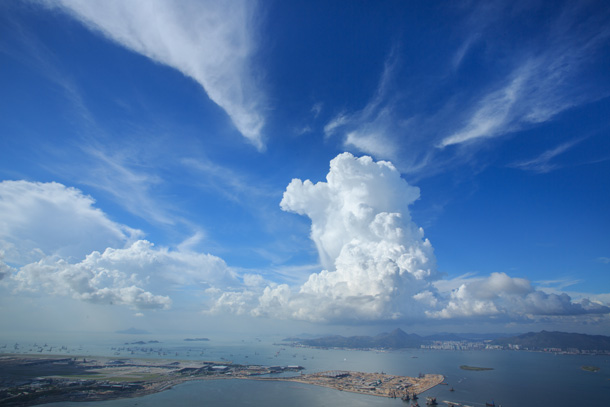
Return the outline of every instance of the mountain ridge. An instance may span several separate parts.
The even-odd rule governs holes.
[[[572,348],[582,350],[599,350],[610,351],[610,336],[598,335],[593,335],[544,330],[540,332],[529,332],[521,335],[510,337],[497,339],[492,342],[493,344],[506,346],[511,345],[518,345],[524,348],[534,349],[551,348],[556,348],[564,350]]]
[[[426,342],[422,337],[416,334],[408,334],[399,328],[389,332],[384,332],[374,336],[354,336],[346,337],[338,335],[334,335],[311,339],[291,338],[286,338],[293,342],[297,342],[305,346],[320,347],[331,347],[359,349],[370,348],[388,348],[392,349],[409,348],[418,348]]]
[[[520,348],[534,350],[541,349],[556,348],[564,350],[571,349],[606,351],[610,351],[610,336],[572,333],[553,331],[532,332],[511,336],[504,334],[460,334],[442,333],[423,337],[416,334],[408,334],[399,327],[390,332],[384,332],[374,336],[354,336],[346,337],[339,335],[332,335],[308,339],[291,337],[283,340],[306,346],[325,348],[338,348],[369,349],[373,348],[386,349],[419,348],[423,345],[431,344],[435,341],[454,342],[486,342],[493,345],[512,347],[517,344]]]

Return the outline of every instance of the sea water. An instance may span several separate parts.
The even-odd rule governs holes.
[[[133,339],[122,342],[112,338],[100,345],[75,345],[66,347],[71,355],[174,359],[225,361],[240,364],[279,365],[302,365],[305,373],[333,370],[380,372],[396,375],[413,376],[428,373],[443,374],[447,385],[439,385],[421,395],[421,404],[425,406],[425,396],[435,396],[439,402],[450,401],[476,407],[493,402],[504,407],[555,406],[610,406],[610,357],[604,356],[555,354],[538,352],[489,350],[479,351],[452,351],[411,349],[398,351],[329,350],[291,347],[280,342],[261,341],[185,342],[181,340],[168,340],[142,345],[130,345]],[[53,403],[46,406],[97,407],[153,406],[179,405],[183,407],[236,405],[277,407],[292,406],[407,406],[401,400],[356,394],[304,384],[285,382],[266,382],[238,379],[194,381],[185,383],[163,392],[138,398],[80,403]],[[492,368],[493,370],[477,371],[461,370],[462,365]],[[581,366],[596,366],[601,369],[597,372],[584,371]]]

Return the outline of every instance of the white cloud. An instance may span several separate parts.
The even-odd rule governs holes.
[[[558,168],[558,164],[552,164],[551,160],[557,156],[567,151],[582,140],[578,139],[564,143],[554,148],[544,152],[537,157],[529,160],[514,163],[510,165],[512,167],[539,173],[546,173],[554,170]]]
[[[254,181],[250,174],[242,173],[222,165],[220,165],[204,157],[196,158],[183,158],[180,162],[188,170],[196,173],[197,181],[194,185],[206,189],[211,190],[215,193],[220,194],[225,198],[239,204],[243,205],[245,201],[260,197],[275,197],[277,192],[260,180]]]
[[[419,198],[419,189],[406,183],[390,162],[376,162],[366,156],[358,158],[344,152],[332,160],[326,182],[315,183],[295,179],[288,185],[281,203],[282,210],[308,216],[311,220],[311,237],[317,247],[324,270],[310,274],[305,282],[296,287],[264,280],[261,276],[245,276],[242,286],[234,290],[211,289],[206,292],[215,300],[208,312],[228,312],[265,317],[337,323],[391,320],[420,321],[426,319],[446,319],[539,320],[543,318],[608,314],[610,309],[603,301],[581,297],[577,302],[565,293],[548,293],[534,288],[528,279],[510,277],[503,273],[492,273],[488,278],[466,274],[451,280],[440,280],[432,245],[410,218],[408,206]]]
[[[482,98],[466,126],[450,136],[443,139],[440,143],[438,147],[446,147],[450,145],[459,144],[468,141],[481,138],[491,138],[505,133],[513,129],[508,126],[514,126],[515,113],[513,108],[517,107],[516,103],[521,99],[524,91],[525,83],[529,78],[530,73],[528,69],[524,69],[523,71],[517,72],[514,78],[505,86],[489,94]]]
[[[25,181],[2,181],[0,185],[0,279],[9,286],[15,286],[17,290],[40,291],[56,295],[67,296],[87,302],[126,305],[136,309],[168,309],[172,302],[168,294],[177,290],[188,289],[203,291],[211,287],[230,289],[240,284],[234,273],[221,258],[211,255],[192,251],[188,242],[175,251],[164,247],[156,248],[146,240],[134,240],[143,233],[112,221],[101,210],[94,207],[94,200],[80,191],[57,183],[37,183]],[[18,265],[14,269],[7,264]]]
[[[129,243],[139,236],[141,232],[112,221],[101,211],[93,206],[95,201],[77,189],[67,187],[58,183],[45,183],[22,181],[1,181],[0,186],[0,249],[4,254],[5,260],[10,263],[23,264],[37,260],[46,255],[55,255],[67,258],[82,258],[93,250],[101,250],[110,246],[122,246]]]
[[[94,251],[79,263],[71,264],[62,259],[47,257],[37,262],[22,267],[13,278],[20,290],[41,290],[56,295],[66,295],[80,300],[97,303],[125,305],[138,309],[168,309],[173,302],[168,295],[160,295],[147,291],[143,287],[149,286],[156,292],[170,292],[180,288],[197,289],[202,292],[210,287],[221,287],[226,290],[238,284],[238,280],[222,259],[211,255],[187,251],[171,251],[166,248],[155,248],[149,241],[139,240],[127,248],[121,249],[108,248],[102,252]]]
[[[335,262],[344,246],[354,240],[368,241],[372,239],[377,240],[375,228],[389,227],[380,223],[405,222],[409,229],[401,232],[395,231],[391,233],[409,233],[408,239],[420,234],[415,225],[409,223],[410,217],[407,207],[419,198],[419,189],[406,183],[391,163],[382,161],[375,162],[369,157],[356,158],[348,153],[343,153],[331,161],[327,181],[314,184],[310,180],[302,181],[295,178],[287,187],[280,205],[283,210],[307,216],[312,220],[311,236],[318,249],[323,267],[329,270],[335,270]],[[397,218],[393,213],[400,214]]]
[[[434,296],[430,282],[437,277],[434,254],[430,242],[424,238],[423,231],[411,221],[408,208],[419,196],[419,190],[403,180],[397,170],[388,162],[375,162],[369,157],[356,158],[347,152],[332,159],[327,181],[314,184],[310,181],[293,180],[285,191],[281,204],[283,210],[308,216],[312,220],[311,237],[317,245],[324,271],[310,275],[307,281],[295,292],[286,284],[261,286],[238,292],[222,293],[213,309],[247,312],[257,316],[271,316],[316,321],[379,320],[423,316],[424,305],[429,304]]]
[[[543,47],[528,49],[511,57],[511,63],[514,67],[502,82],[492,85],[471,108],[466,120],[457,131],[445,137],[437,144],[438,148],[479,140],[497,137],[526,128],[534,124],[545,122],[567,109],[607,95],[607,90],[591,87],[589,81],[576,80],[584,67],[592,61],[592,56],[602,44],[606,43],[610,32],[606,27],[598,27],[599,22],[591,18],[591,24],[584,23],[576,17],[582,12],[579,6],[569,6],[560,17],[550,23]]]
[[[126,305],[139,309],[168,309],[171,305],[171,300],[168,296],[155,295],[141,288],[143,284],[140,274],[143,268],[150,264],[151,259],[139,255],[144,242],[139,241],[127,249],[120,250],[108,249],[102,254],[98,252],[94,252],[87,256],[81,263],[71,264],[62,259],[58,260],[47,257],[38,262],[29,264],[21,268],[14,278],[18,285],[18,289],[36,291],[40,289],[55,295],[68,295],[80,300],[96,303]]]
[[[45,0],[45,4],[60,8],[93,30],[101,33],[124,47],[141,54],[159,63],[167,65],[194,79],[204,88],[211,100],[225,110],[238,130],[259,149],[264,149],[264,144],[261,132],[264,122],[262,114],[263,97],[252,69],[252,56],[255,50],[253,12],[255,2],[238,0],[226,2],[211,1],[135,0],[109,0],[100,2],[81,0]]]
[[[610,313],[610,307],[585,298],[578,302],[574,302],[567,293],[547,293],[533,288],[529,280],[518,278],[513,278],[503,273],[492,273],[488,278],[475,278],[468,282],[461,284],[459,288],[453,290],[442,309],[437,311],[427,311],[428,316],[441,319],[456,318],[486,317],[515,319],[524,318],[532,318],[544,316],[562,316],[592,314],[605,314]]]
[[[464,58],[468,53],[471,48],[480,40],[480,34],[475,33],[466,38],[466,39],[457,50],[454,55],[452,59],[452,64],[454,69],[457,69],[461,64]]]
[[[604,22],[608,15],[595,15],[586,5],[576,2],[547,7],[548,19],[531,31],[531,37],[516,44],[507,42],[506,33],[513,30],[517,21],[522,24],[540,11],[541,4],[502,1],[465,8],[463,18],[456,20],[448,33],[457,40],[454,53],[444,60],[448,54],[426,55],[426,71],[415,74],[407,58],[416,58],[407,47],[402,50],[398,44],[387,58],[377,89],[361,110],[345,110],[330,118],[324,129],[325,136],[341,136],[345,149],[373,155],[376,159],[389,159],[404,173],[425,177],[465,164],[470,166],[477,161],[476,152],[489,141],[550,121],[569,109],[610,95],[607,78],[599,76],[599,67],[603,65],[603,49],[607,47],[610,31]],[[532,162],[528,169],[545,172],[556,167]]]
[[[88,164],[84,169],[82,165],[73,166],[67,165],[60,172],[64,177],[69,176],[75,178],[78,183],[90,186],[108,193],[119,204],[131,213],[148,221],[154,221],[159,223],[173,225],[183,220],[172,214],[166,203],[154,196],[153,191],[163,184],[164,180],[149,169],[149,163],[141,161],[141,157],[147,155],[146,146],[139,146],[135,148],[119,148],[115,145],[111,148],[115,151],[110,151],[107,146],[95,142],[91,145],[83,145],[80,151],[86,154]]]
[[[329,137],[341,131],[344,146],[383,159],[395,159],[398,148],[398,144],[389,135],[398,134],[404,131],[400,125],[401,121],[395,115],[394,101],[388,96],[390,86],[398,64],[395,48],[387,59],[377,88],[373,97],[362,110],[348,114],[343,112],[337,115],[326,124],[324,128],[325,135]]]
[[[350,119],[348,116],[343,113],[340,114],[336,116],[324,126],[324,132],[327,137],[331,136],[331,135],[335,134],[336,130],[342,126],[348,123]]]
[[[12,274],[13,270],[12,268],[5,263],[4,263],[3,259],[2,252],[0,252],[0,280],[2,280],[6,277]]]
[[[313,114],[314,118],[314,119],[318,117],[321,112],[323,108],[323,103],[321,102],[317,102],[319,103],[314,104],[311,109],[311,113]]]

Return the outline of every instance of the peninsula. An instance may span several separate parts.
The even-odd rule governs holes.
[[[0,358],[0,380],[3,384],[0,390],[0,404],[4,406],[30,406],[44,403],[74,401],[96,401],[112,399],[138,397],[162,391],[184,382],[194,380],[244,379],[257,380],[292,381],[362,394],[386,397],[401,397],[422,393],[443,382],[443,375],[426,374],[417,378],[379,373],[369,373],[345,371],[331,371],[303,374],[303,366],[276,366],[240,365],[225,361],[183,361],[143,359],[114,359],[103,357],[95,359],[21,355],[5,355]]]

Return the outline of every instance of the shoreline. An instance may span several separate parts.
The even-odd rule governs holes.
[[[265,377],[255,378],[247,377],[241,379],[246,379],[264,381],[279,381],[294,382],[316,386],[330,388],[335,390],[352,392],[358,394],[389,398],[399,398],[406,394],[420,394],[429,390],[444,382],[445,376],[437,374],[427,374],[421,378],[373,373],[355,372],[346,372],[350,375],[343,378],[332,378],[328,380],[328,377],[324,375],[330,372],[321,372],[317,373],[293,377],[263,378]],[[379,386],[363,386],[359,385],[361,378],[365,381],[378,380],[382,382]],[[406,381],[409,381],[410,386],[404,386],[398,392],[396,388]],[[319,380],[322,378],[327,379],[327,381]]]
[[[263,381],[279,381],[300,383],[360,394],[382,397],[399,398],[407,394],[420,394],[443,382],[445,376],[429,374],[418,377],[347,371],[330,371],[302,374],[303,366],[283,366],[240,365],[227,361],[187,361],[133,358],[83,357],[61,357],[54,355],[39,355],[5,354],[0,357],[0,379],[8,385],[0,390],[0,404],[8,406],[31,406],[57,402],[94,401],[141,397],[165,391],[183,383],[200,380],[229,380],[233,379]],[[292,376],[278,375],[293,373]]]

